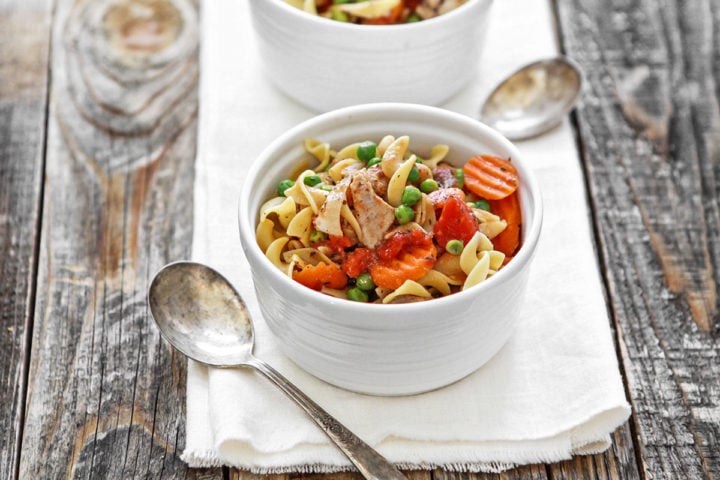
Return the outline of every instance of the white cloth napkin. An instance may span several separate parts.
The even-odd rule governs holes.
[[[261,150],[281,132],[314,115],[275,90],[262,73],[248,17],[247,0],[203,2],[200,133],[195,192],[194,259],[208,263],[230,279],[245,298],[256,325],[256,355],[278,369],[338,419],[392,461],[405,468],[442,467],[450,470],[497,471],[518,464],[559,461],[574,454],[595,453],[610,446],[610,433],[627,419],[629,411],[619,373],[590,232],[584,186],[572,132],[567,123],[539,139],[518,144],[537,172],[545,198],[545,222],[519,324],[513,337],[497,356],[471,376],[451,386],[423,395],[391,398],[360,395],[332,387],[300,370],[279,352],[259,312],[258,303],[237,235],[236,206],[245,171]],[[265,380],[251,371],[207,369],[190,361],[187,390],[187,441],[183,457],[192,467],[230,465],[262,473],[338,471],[351,466],[308,417]],[[480,103],[498,78],[526,62],[556,53],[548,3],[534,0],[496,1],[484,56],[468,68],[477,69],[477,81],[443,107],[476,117]]]

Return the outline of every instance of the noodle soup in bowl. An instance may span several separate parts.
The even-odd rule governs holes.
[[[296,126],[268,146],[255,162],[244,183],[239,206],[239,226],[242,245],[249,262],[262,314],[283,353],[306,371],[331,384],[354,391],[378,395],[404,395],[428,391],[453,383],[481,367],[500,350],[513,332],[542,222],[542,202],[536,179],[516,148],[497,132],[471,118],[434,107],[409,104],[380,103],[350,107],[323,114]],[[277,222],[277,211],[268,214],[269,206],[278,205],[279,186],[288,178],[303,179],[314,167],[323,183],[334,183],[316,157],[307,152],[307,145],[318,145],[312,139],[332,145],[331,156],[338,149],[369,140],[377,144],[377,152],[387,164],[387,136],[393,139],[410,138],[409,148],[398,161],[395,172],[415,162],[410,150],[422,158],[423,164],[433,165],[434,146],[443,145],[450,147],[441,162],[458,171],[473,157],[486,155],[510,160],[518,180],[514,194],[519,201],[520,244],[508,260],[498,263],[478,281],[469,282],[466,288],[456,282],[446,294],[419,278],[416,283],[430,295],[411,290],[397,297],[387,288],[364,289],[370,294],[360,300],[344,292],[360,287],[359,278],[352,278],[344,289],[337,285],[316,290],[300,283],[293,273],[292,257],[267,247],[269,242],[287,235],[280,223],[270,229],[259,227],[268,215]],[[318,250],[331,256],[330,263],[364,247],[356,237],[353,245]],[[393,233],[404,228],[397,219],[373,247],[376,252]],[[349,171],[379,170],[384,165],[360,165],[348,159]],[[417,218],[405,224],[431,233],[439,230]],[[433,256],[450,255],[450,240],[433,248]],[[359,238],[369,242],[363,233],[375,219],[365,219],[359,227]],[[465,200],[471,211],[474,198],[471,192]],[[489,253],[479,248],[474,254],[479,258]],[[347,199],[358,192],[348,187]],[[423,199],[438,195],[423,191]],[[466,251],[475,243],[463,242]],[[387,192],[395,188],[390,178]],[[336,248],[345,249],[338,258]],[[446,191],[458,192],[457,185]],[[338,176],[337,186],[344,181]]]

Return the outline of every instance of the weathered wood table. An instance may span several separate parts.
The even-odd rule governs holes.
[[[0,475],[0,479],[99,478],[257,478],[241,471],[189,469],[178,457],[184,445],[184,397],[186,362],[162,341],[149,316],[145,296],[151,274],[169,260],[188,257],[191,238],[193,164],[196,148],[200,4],[190,0],[0,0]],[[685,2],[558,0],[554,3],[561,46],[586,70],[584,101],[573,117],[589,190],[599,260],[602,268],[621,368],[633,409],[632,419],[615,433],[613,447],[605,453],[550,465],[533,465],[497,475],[407,472],[413,479],[548,478],[720,478],[720,188],[720,4],[715,0]],[[359,477],[351,473],[325,476],[337,480]]]

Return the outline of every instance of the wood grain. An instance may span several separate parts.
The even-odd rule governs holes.
[[[563,480],[600,479],[604,480],[617,479],[640,479],[641,475],[637,467],[636,457],[630,425],[627,423],[614,432],[612,436],[613,442],[611,448],[604,452],[596,455],[576,456],[570,460],[548,465],[549,477],[555,480]]]
[[[557,0],[566,52],[584,66],[587,80],[577,118],[607,284],[632,405],[640,470],[644,478],[720,478],[720,319],[717,293],[720,276],[720,213],[718,181],[720,170],[720,89],[716,81],[720,76],[720,4],[712,0],[685,2],[643,0],[603,2]]]
[[[433,471],[432,480],[532,480],[544,480],[548,478],[545,465],[528,465],[519,467],[500,473],[462,473],[448,472],[440,470]]]
[[[29,338],[31,334],[37,255],[39,218],[41,209],[51,16],[50,1],[0,1],[0,105],[0,433],[0,479],[14,478],[18,466],[26,384],[27,363],[29,358]]]
[[[64,0],[56,2],[52,34],[52,80],[47,138],[46,175],[36,305],[19,478],[221,478],[222,471],[192,471],[178,458],[184,445],[184,398],[186,362],[162,341],[146,306],[146,290],[153,273],[166,262],[188,256],[191,242],[193,170],[196,142],[198,59],[198,4],[181,0]]]

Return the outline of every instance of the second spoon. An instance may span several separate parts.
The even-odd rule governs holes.
[[[481,109],[480,120],[494,128],[511,140],[520,140],[536,136],[556,126],[573,107],[580,92],[582,77],[579,67],[568,58],[561,56],[534,62],[520,68],[499,84],[488,97]]]

